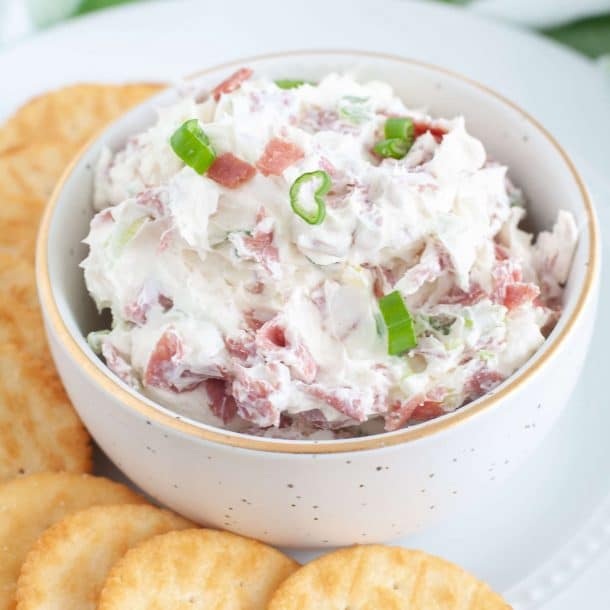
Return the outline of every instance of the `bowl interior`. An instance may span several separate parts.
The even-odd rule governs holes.
[[[194,78],[197,86],[211,88],[239,66],[246,64],[260,73],[275,78],[301,78],[315,80],[332,71],[349,71],[360,80],[380,79],[390,83],[409,107],[427,109],[432,115],[447,117],[464,115],[468,131],[482,140],[490,157],[510,167],[510,176],[524,191],[529,202],[528,225],[537,231],[551,227],[560,208],[572,212],[580,229],[580,238],[565,294],[564,312],[559,323],[543,347],[523,368],[530,366],[551,344],[573,312],[582,291],[590,254],[590,218],[583,199],[582,185],[566,158],[541,129],[517,108],[480,86],[441,69],[397,58],[349,52],[304,52],[256,58],[207,70]],[[87,356],[105,373],[113,377],[89,348],[84,338],[89,331],[101,328],[101,321],[86,290],[80,265],[88,250],[81,242],[86,235],[93,212],[92,201],[93,169],[103,145],[115,150],[121,147],[129,136],[155,122],[155,108],[172,103],[179,94],[174,88],[163,92],[119,119],[94,141],[75,164],[60,189],[50,221],[47,247],[49,277],[56,304],[68,330]]]

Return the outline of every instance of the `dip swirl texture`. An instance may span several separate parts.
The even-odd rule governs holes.
[[[187,93],[177,104],[160,109],[157,124],[129,139],[121,151],[103,151],[96,171],[94,201],[96,212],[86,242],[91,250],[82,264],[87,287],[98,308],[112,311],[112,329],[90,333],[88,341],[122,380],[163,405],[204,422],[242,432],[287,438],[332,438],[389,431],[445,414],[490,391],[531,357],[555,324],[578,235],[571,214],[560,211],[553,230],[534,237],[518,227],[525,214],[524,196],[507,178],[507,168],[488,159],[483,144],[467,133],[463,118],[440,119],[409,108],[382,82],[359,83],[347,75],[330,74],[318,83],[286,89],[243,68],[200,102],[200,92]],[[413,320],[418,345],[398,355],[388,354],[388,332],[380,315],[379,298],[397,290]],[[310,224],[291,207],[289,189],[302,174],[322,171],[331,179],[322,223]],[[173,132],[196,118],[216,153],[216,160],[203,176],[182,162],[169,144]],[[388,117],[410,117],[415,129],[415,141],[403,159],[381,158],[374,151]],[[302,193],[313,200],[315,180]]]

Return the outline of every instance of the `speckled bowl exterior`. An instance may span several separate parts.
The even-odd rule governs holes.
[[[427,107],[432,114],[443,116],[465,115],[469,131],[483,140],[491,157],[505,163],[530,200],[530,218],[536,227],[550,227],[560,207],[574,213],[580,230],[580,239],[567,287],[563,317],[543,347],[524,367],[490,394],[448,416],[392,433],[356,439],[316,442],[265,439],[230,433],[181,417],[138,394],[118,380],[90,350],[84,338],[95,316],[78,264],[87,253],[82,243],[91,217],[92,168],[104,143],[116,149],[132,134],[154,121],[154,108],[172,102],[177,92],[168,90],[123,117],[88,146],[67,171],[48,206],[39,236],[37,266],[39,291],[50,345],[63,382],[83,421],[99,445],[131,480],[165,505],[201,523],[230,530],[283,546],[313,547],[392,540],[451,517],[459,507],[475,501],[505,479],[538,445],[567,403],[584,360],[593,326],[598,285],[599,249],[597,224],[590,198],[574,166],[555,140],[534,120],[510,102],[480,85],[443,69],[400,58],[359,52],[309,51],[250,58],[204,71],[195,77],[199,86],[210,87],[244,64],[272,77],[316,79],[333,70],[351,70],[359,79],[376,78],[390,82],[410,107]]]

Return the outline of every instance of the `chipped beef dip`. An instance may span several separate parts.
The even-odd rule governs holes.
[[[189,97],[160,110],[157,124],[129,139],[122,150],[102,152],[95,178],[94,215],[86,242],[91,250],[83,265],[87,287],[99,310],[111,309],[112,329],[89,334],[89,342],[122,381],[176,412],[231,430],[274,437],[323,439],[391,431],[450,412],[492,390],[533,356],[556,321],[577,237],[573,216],[560,211],[553,229],[534,237],[517,227],[526,214],[521,194],[506,177],[507,168],[488,159],[482,143],[467,133],[463,118],[437,119],[406,107],[385,82],[358,83],[346,75],[330,74],[317,84],[294,81],[272,81],[243,68],[204,97]]]

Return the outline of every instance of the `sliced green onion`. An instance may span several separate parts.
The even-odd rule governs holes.
[[[386,139],[392,139],[397,138],[405,141],[410,149],[415,139],[415,128],[412,119],[406,117],[404,118],[395,117],[386,119],[384,127],[384,134]]]
[[[210,143],[209,139],[200,126],[198,119],[191,119],[182,124],[173,134],[170,139],[170,143],[172,148],[178,157],[187,165],[194,169],[197,173],[202,174],[209,169],[216,158],[216,154]]]
[[[379,307],[387,330],[388,338],[388,353],[391,355],[397,355],[411,349],[417,345],[417,341],[412,318],[399,292],[395,291],[379,299]]]
[[[440,332],[445,336],[450,334],[452,325],[455,323],[457,317],[444,314],[440,314],[435,316],[430,316],[428,319],[430,326],[435,330]]]
[[[375,322],[376,334],[381,338],[384,334],[385,326],[383,318],[380,313],[376,313],[374,316]]]
[[[328,173],[322,170],[317,170],[311,172],[305,173],[298,177],[291,186],[289,193],[292,210],[307,223],[313,225],[321,224],[325,218],[326,208],[324,197],[328,192],[332,186],[332,182]],[[302,189],[307,185],[314,187],[313,194],[313,199],[314,207],[304,207],[302,200]],[[319,186],[315,186],[315,181],[319,181]]]
[[[385,139],[378,142],[373,149],[375,153],[384,158],[389,158],[400,159],[404,158],[414,143],[415,137],[415,129],[413,121],[409,118],[405,117],[394,117],[386,120],[384,127],[384,131]]]
[[[522,190],[518,188],[511,185],[512,187],[509,191],[508,189],[509,203],[510,207],[526,207],[525,196]]]
[[[127,245],[136,235],[145,222],[149,219],[146,215],[136,219],[128,225],[121,228],[117,228],[117,231],[112,242],[113,251],[115,256],[120,256]]]
[[[339,113],[341,117],[348,120],[353,123],[358,124],[367,120],[372,116],[369,108],[366,104],[370,98],[347,95],[349,96],[343,96],[339,102]]]
[[[378,155],[384,158],[388,158],[401,159],[405,157],[409,149],[408,145],[404,140],[397,138],[392,138],[379,141],[374,147],[374,152]]]
[[[274,81],[277,86],[281,89],[289,89],[298,88],[306,84],[315,84],[310,81],[301,80],[279,79]]]

